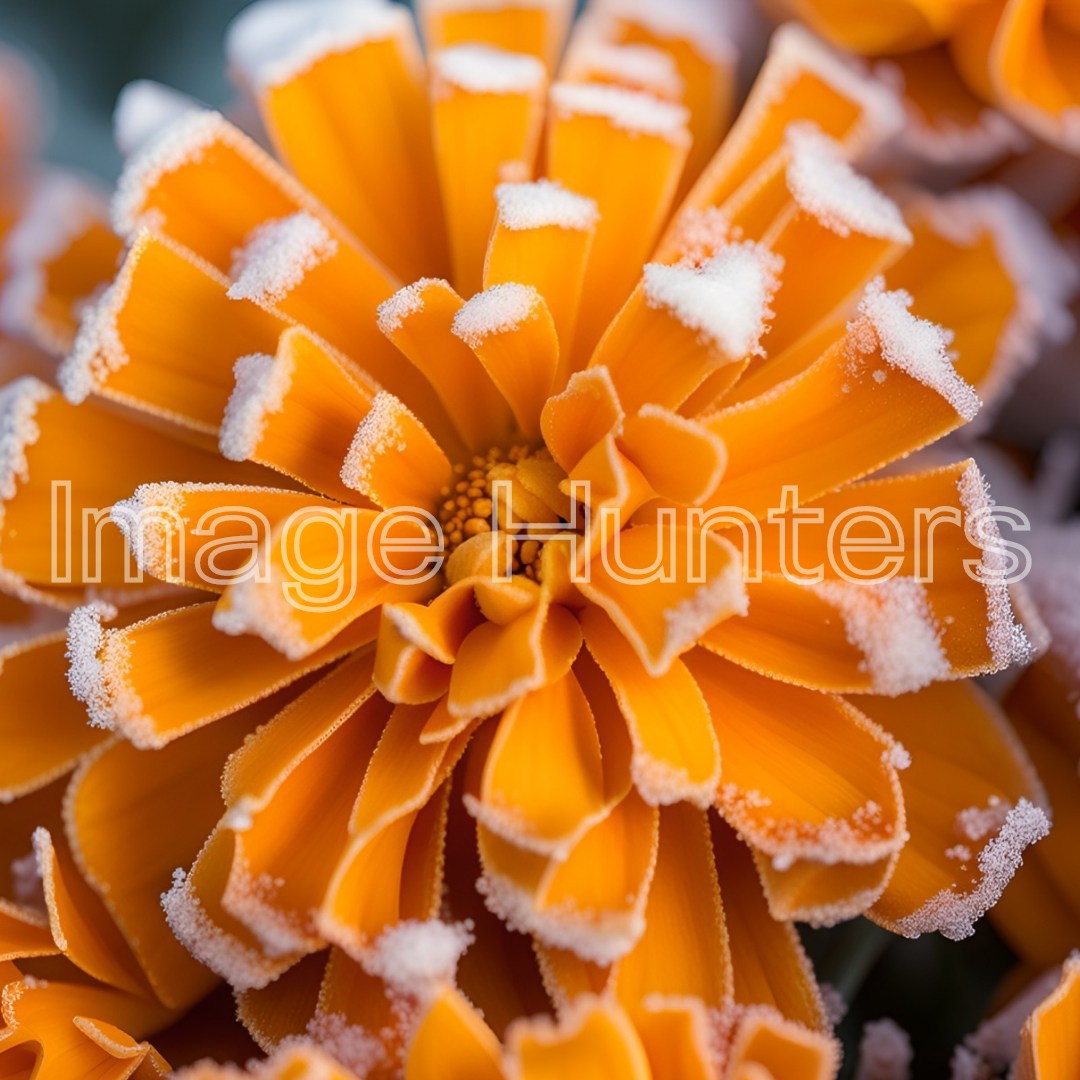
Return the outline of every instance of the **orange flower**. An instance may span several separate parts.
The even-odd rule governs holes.
[[[887,4],[864,5],[826,0],[768,0],[771,9],[797,17],[837,44],[862,54],[874,56],[902,54],[901,66],[916,71],[931,68],[944,78],[934,95],[940,102],[951,101],[956,117],[970,116],[969,96],[946,70],[949,65],[939,44],[946,41],[949,55],[972,93],[982,100],[996,104],[1038,137],[1075,153],[1080,147],[1080,91],[1074,67],[1080,46],[1080,23],[1072,0],[892,0]]]
[[[405,977],[417,952],[481,1011],[495,1036],[536,1012],[595,1016],[639,1075],[664,1075],[654,1047],[704,1008],[741,1016],[732,1045],[802,1039],[823,1077],[836,1071],[824,1008],[789,919],[828,923],[863,912],[900,933],[966,936],[1047,826],[1041,788],[1004,718],[967,679],[1028,654],[1000,574],[984,482],[969,459],[928,471],[872,474],[968,422],[1033,346],[1029,282],[998,241],[995,197],[899,207],[847,163],[896,130],[895,99],[797,27],[780,31],[743,112],[701,173],[688,172],[688,152],[719,142],[732,56],[693,25],[611,4],[576,30],[564,73],[548,86],[567,21],[566,4],[428,3],[421,14],[434,51],[425,67],[405,10],[374,1],[262,2],[234,24],[229,53],[287,170],[225,118],[142,85],[121,100],[117,129],[133,151],[112,206],[127,249],[117,278],[87,311],[54,390],[32,379],[4,391],[2,579],[22,596],[72,606],[70,683],[90,715],[57,705],[46,731],[27,722],[41,685],[56,693],[57,640],[28,643],[0,673],[27,748],[8,781],[13,795],[66,786],[62,832],[97,924],[89,937],[116,986],[117,966],[170,1010],[190,1006],[220,974],[237,990],[242,1019],[263,1047],[312,1036],[350,1065],[375,1052],[390,1070],[415,1050],[422,997]],[[902,553],[891,581],[871,581],[882,551],[851,551],[846,576],[831,563],[831,528],[869,505],[895,521]],[[366,541],[402,506],[426,513],[404,522],[392,565]],[[116,522],[60,549],[52,543],[58,498],[67,522]],[[928,263],[984,283],[972,313]],[[419,574],[434,523],[450,557],[435,577]],[[801,514],[796,566],[827,566],[820,581],[792,579],[794,514]],[[155,584],[130,587],[124,539]],[[950,336],[915,312],[958,317],[955,365]],[[986,526],[981,548],[959,527],[973,514]],[[933,536],[933,579],[919,568]]]

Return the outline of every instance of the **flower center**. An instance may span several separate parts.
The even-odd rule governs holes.
[[[552,521],[561,521],[559,515],[547,508],[534,492],[523,485],[519,473],[519,466],[526,461],[543,462],[550,466],[554,464],[545,450],[534,451],[527,446],[517,445],[509,448],[493,447],[484,455],[475,455],[468,464],[460,463],[454,466],[454,480],[440,491],[441,499],[437,515],[443,530],[446,557],[451,556],[466,541],[496,529],[512,535],[512,571],[536,581],[540,581],[540,556],[544,542],[529,535],[531,522],[542,523],[537,532],[547,535]],[[496,483],[510,485],[499,489],[494,488]]]

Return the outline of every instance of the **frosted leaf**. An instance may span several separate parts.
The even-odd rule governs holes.
[[[925,586],[910,577],[896,576],[886,581],[858,583],[832,580],[806,586],[839,608],[848,641],[863,653],[872,681],[872,692],[890,696],[911,692],[950,676],[951,667],[941,645],[941,632],[931,610]]]
[[[492,335],[512,332],[529,319],[537,318],[542,302],[540,295],[533,287],[516,283],[506,283],[493,286],[475,295],[460,308],[454,317],[451,332],[472,348],[480,346],[486,338]]]
[[[550,226],[584,232],[594,228],[599,219],[598,207],[594,200],[570,191],[557,182],[542,179],[536,182],[499,184],[495,190],[499,224],[513,232]]]
[[[411,16],[404,6],[379,0],[259,0],[243,10],[230,24],[226,36],[226,52],[231,66],[257,90],[265,90],[285,83],[303,74],[325,56],[349,51],[371,41],[382,41],[404,34],[411,34]]]
[[[228,291],[230,299],[247,299],[263,305],[269,305],[279,302],[302,281],[307,273],[337,254],[338,244],[324,224],[308,213],[301,211],[286,217],[264,223],[252,231],[243,248],[237,253],[231,272],[234,280]]]
[[[982,523],[982,551],[978,571],[986,593],[988,622],[987,639],[995,665],[1000,669],[1017,662],[1025,662],[1031,658],[1032,647],[1022,627],[1015,621],[1008,586],[1001,581],[1005,575],[1005,554],[996,524],[985,514],[993,505],[986,482],[977,466],[973,463],[961,475],[958,486],[966,523],[976,514]]]
[[[910,1080],[913,1052],[910,1039],[906,1032],[890,1018],[865,1023],[859,1047],[859,1056],[854,1080]]]
[[[609,121],[615,128],[635,134],[659,137],[679,145],[689,144],[689,135],[686,127],[690,114],[685,107],[662,101],[650,95],[613,86],[598,84],[558,82],[552,85],[550,94],[552,111],[559,118],[581,115],[601,117]]]
[[[62,255],[75,239],[83,235],[93,224],[107,222],[107,203],[103,196],[86,182],[74,175],[56,170],[48,170],[36,183],[32,197],[22,216],[8,234],[4,243],[4,256],[7,267],[7,275],[0,298],[0,328],[17,336],[25,335],[48,348],[59,351],[68,345],[68,341],[38,314],[37,308],[46,293],[46,264]]]
[[[915,316],[908,310],[914,300],[903,290],[885,291],[883,279],[879,278],[868,285],[853,321],[848,324],[849,346],[853,360],[860,354],[869,354],[879,349],[885,361],[941,395],[963,419],[970,421],[978,412],[980,402],[972,387],[957,374],[948,351],[953,336],[937,324]]]
[[[858,173],[844,160],[843,149],[836,141],[826,136],[812,122],[791,123],[786,132],[785,141],[790,157],[786,174],[788,188],[801,209],[817,218],[828,228],[842,237],[848,237],[852,232],[909,245],[913,238],[905,223],[899,207],[868,179]]]
[[[702,343],[718,351],[730,362],[762,351],[760,342],[772,313],[769,305],[777,287],[782,261],[752,241],[728,246],[698,267],[650,263],[644,267],[644,297],[648,306],[665,310],[685,326],[698,333]]]
[[[435,77],[444,83],[472,94],[517,94],[534,95],[541,92],[547,81],[546,69],[540,61],[532,56],[507,51],[479,43],[467,43],[439,50],[431,59],[431,66]]]
[[[282,412],[286,392],[290,389],[295,360],[286,352],[277,358],[262,354],[254,354],[238,359],[234,365],[235,385],[227,405],[219,434],[219,447],[224,457],[236,461],[250,460],[263,436],[268,416]]]
[[[126,159],[138,151],[161,130],[181,117],[193,111],[205,111],[205,107],[194,99],[170,87],[149,79],[139,79],[126,84],[119,93],[113,114],[113,136],[118,149]]]
[[[978,878],[969,892],[956,892],[951,889],[942,890],[911,914],[898,921],[896,929],[906,937],[918,937],[923,933],[937,931],[950,940],[961,940],[974,934],[974,924],[999,898],[1023,860],[1023,850],[1049,834],[1050,823],[1044,811],[1024,797],[1008,813],[998,835],[989,840],[977,856]]]
[[[421,921],[406,920],[383,932],[363,955],[363,965],[369,973],[383,979],[392,990],[408,996],[423,999],[438,991],[441,985],[454,983],[459,961],[474,940],[471,923],[447,923],[436,920]]]
[[[378,306],[377,313],[377,321],[380,331],[388,337],[392,337],[402,326],[409,316],[422,310],[424,305],[423,294],[428,287],[434,284],[444,285],[449,289],[449,285],[444,279],[423,278],[399,290]]]

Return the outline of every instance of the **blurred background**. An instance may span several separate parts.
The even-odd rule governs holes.
[[[53,163],[85,168],[108,180],[116,178],[122,161],[111,140],[111,113],[119,89],[134,78],[151,78],[173,86],[218,108],[231,100],[231,90],[226,78],[223,39],[226,24],[248,0],[0,0],[0,39],[22,48],[37,63],[45,86],[50,125],[45,155]]]

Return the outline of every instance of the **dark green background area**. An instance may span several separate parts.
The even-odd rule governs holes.
[[[27,51],[43,72],[50,127],[45,156],[53,163],[83,167],[109,179],[119,172],[120,160],[111,138],[111,112],[121,86],[136,78],[151,78],[167,83],[219,108],[231,100],[231,89],[225,76],[223,38],[226,24],[248,0],[0,0],[0,38]]]
[[[118,91],[133,78],[152,78],[173,86],[215,107],[227,106],[233,94],[225,74],[224,31],[229,21],[249,0],[0,0],[0,38],[27,51],[43,73],[50,128],[44,155],[54,163],[85,168],[108,180],[116,177],[122,161],[111,140],[111,113]],[[948,1062],[953,1046],[977,1025],[1012,958],[984,919],[975,937],[958,945],[931,934],[914,943],[893,938],[861,920],[827,931],[806,931],[803,937],[822,978],[856,999],[839,1031],[846,1043],[845,1078],[851,1076],[862,1023],[887,1015],[909,1030],[916,1048],[915,1076],[920,1080],[949,1076]]]

